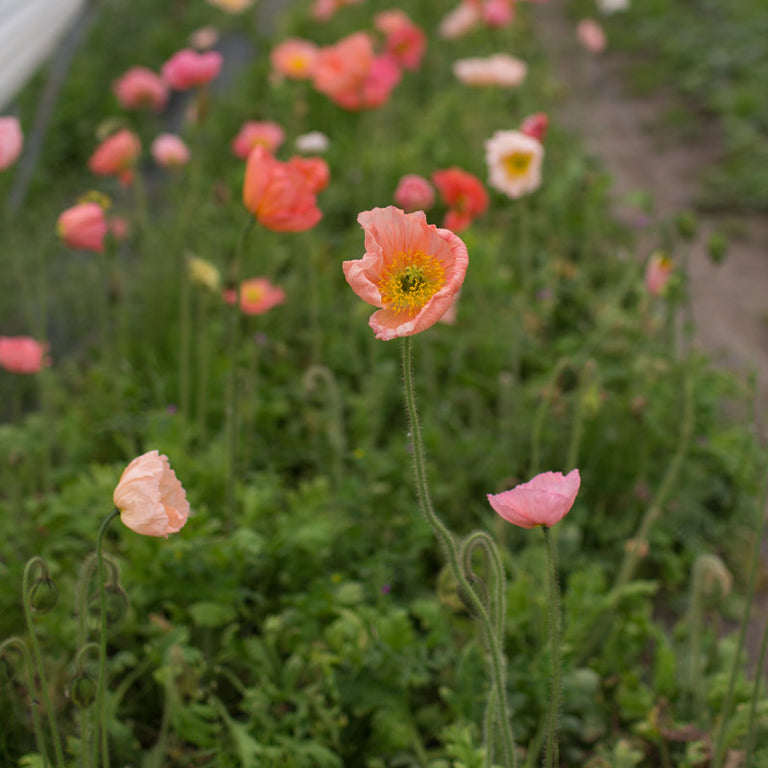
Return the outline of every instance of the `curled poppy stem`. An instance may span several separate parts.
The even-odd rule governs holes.
[[[516,767],[516,756],[506,694],[505,660],[501,648],[502,639],[497,632],[492,617],[478,594],[468,581],[462,569],[461,555],[455,537],[442,521],[434,509],[429,491],[423,440],[416,402],[413,372],[411,337],[403,337],[402,358],[405,401],[413,449],[415,482],[420,509],[430,524],[447,558],[462,595],[469,604],[471,611],[480,621],[488,641],[492,682],[489,698],[489,709],[498,712],[497,724],[503,750],[505,768]],[[490,768],[492,762],[491,735],[486,752],[486,765]]]

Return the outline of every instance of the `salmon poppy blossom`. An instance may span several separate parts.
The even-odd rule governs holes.
[[[19,121],[16,117],[0,117],[0,170],[3,170],[11,166],[18,158],[21,153],[23,146],[23,135]]]
[[[263,226],[274,231],[302,231],[312,228],[322,217],[322,212],[317,208],[315,194],[303,173],[289,164],[278,161],[262,146],[257,146],[248,156],[243,192],[244,205]]]
[[[317,157],[309,157],[293,156],[287,163],[288,166],[293,168],[299,172],[305,179],[312,192],[316,194],[326,188],[330,180],[330,171],[327,163],[324,159]]]
[[[270,59],[273,69],[279,74],[288,78],[298,80],[307,79],[311,77],[318,51],[318,47],[314,43],[298,38],[289,38],[271,50]]]
[[[410,70],[417,69],[421,62],[426,48],[426,36],[422,29],[414,23],[406,13],[401,10],[391,10],[378,13],[374,21],[375,27],[385,35],[385,52],[394,59],[400,67]]]
[[[674,262],[663,252],[657,251],[650,256],[645,273],[644,279],[647,290],[653,296],[658,296],[663,293],[672,275],[674,268]]]
[[[503,518],[514,525],[527,529],[539,526],[551,527],[562,519],[572,507],[580,487],[580,475],[577,468],[564,476],[559,472],[546,472],[538,475],[529,481],[499,494],[488,494],[488,500],[493,509]]]
[[[57,233],[68,247],[102,253],[104,249],[104,240],[108,230],[108,226],[103,206],[95,202],[84,202],[63,211],[57,219]]]
[[[469,226],[473,220],[487,210],[489,202],[488,193],[480,180],[472,174],[458,167],[452,167],[447,169],[435,171],[432,175],[432,179],[448,209],[442,225],[458,233]]]
[[[141,152],[141,143],[137,135],[128,129],[121,129],[103,141],[97,148],[89,159],[88,166],[91,171],[98,175],[114,175],[118,177],[121,183],[125,185],[130,184],[133,178],[134,168]]]
[[[189,48],[185,48],[175,53],[162,67],[162,77],[169,86],[177,90],[185,90],[203,85],[214,79],[220,72],[223,62],[223,56],[218,51],[208,51],[200,53]]]
[[[156,111],[162,110],[166,104],[168,96],[168,87],[159,75],[145,67],[136,66],[129,69],[117,80],[112,84],[113,91],[120,105],[126,109],[135,109],[150,108]]]
[[[380,309],[370,317],[369,323],[378,339],[384,340],[413,335],[429,328],[444,315],[463,282],[468,264],[468,253],[464,242],[451,231],[427,224],[426,217],[422,211],[407,213],[393,206],[361,212],[357,219],[364,229],[366,252],[362,258],[343,262],[343,269],[346,280],[358,296],[368,303]]]
[[[285,292],[281,287],[275,286],[266,278],[249,278],[241,282],[239,290],[239,305],[242,312],[248,315],[258,315],[263,314],[285,301],[286,296]]]
[[[47,356],[47,345],[25,336],[11,337],[0,336],[0,366],[13,373],[24,374],[33,374],[38,372],[44,367],[50,364],[50,360]]]
[[[271,121],[246,121],[230,145],[233,152],[239,159],[246,159],[254,147],[258,145],[264,146],[270,153],[274,153],[284,141],[285,133],[281,126]]]
[[[124,524],[139,534],[167,538],[169,533],[176,533],[186,524],[190,510],[185,491],[170,466],[167,456],[161,454],[155,449],[132,460],[124,471],[113,493],[113,501]]]
[[[513,199],[519,198],[536,190],[541,185],[541,167],[544,151],[540,142],[528,135],[516,130],[496,131],[486,143],[486,158],[489,170],[489,184]]]

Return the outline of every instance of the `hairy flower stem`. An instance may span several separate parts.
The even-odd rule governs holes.
[[[547,733],[545,757],[545,768],[556,768],[559,764],[559,752],[557,732],[561,693],[561,656],[560,637],[561,633],[560,620],[560,597],[557,568],[556,551],[552,536],[548,527],[543,525],[542,529],[546,545],[548,564],[548,584],[549,588],[548,601],[548,624],[550,639],[552,674],[552,683],[547,716]]]
[[[229,314],[228,347],[229,367],[226,412],[226,428],[228,452],[227,486],[225,528],[225,532],[230,532],[234,523],[236,500],[236,490],[238,431],[238,367],[237,362],[240,331],[240,312],[239,299],[240,265],[247,240],[256,220],[250,215],[240,234],[233,258],[230,263],[228,281],[236,296],[234,305],[230,309]]]
[[[23,574],[22,588],[24,611],[34,659],[51,731],[56,763],[59,768],[64,768],[65,764],[61,739],[54,709],[52,705],[40,647],[35,630],[32,613],[32,606],[30,600],[30,575],[33,568],[37,567],[41,569],[43,578],[49,578],[49,572],[47,564],[42,557],[33,557],[27,562]]]
[[[745,749],[745,768],[749,768],[753,765],[752,761],[755,744],[755,726],[757,706],[761,690],[761,682],[763,679],[763,672],[768,650],[768,618],[765,625],[759,651],[757,669],[755,670],[753,688],[749,711],[747,730],[747,739]]]
[[[39,716],[38,709],[35,703],[36,697],[36,688],[35,677],[32,659],[25,643],[19,637],[10,637],[0,644],[0,658],[8,648],[14,647],[19,650],[23,658],[26,671],[29,688],[32,700],[32,705],[31,710],[37,750],[41,757],[44,768],[48,768],[49,764],[49,760],[45,746],[45,742]]]
[[[462,595],[470,605],[472,614],[478,617],[488,640],[492,681],[490,696],[497,698],[496,707],[499,713],[498,725],[505,756],[505,768],[517,765],[506,695],[505,662],[501,646],[502,638],[498,636],[490,615],[482,601],[465,576],[462,568],[460,555],[455,538],[436,513],[432,504],[427,478],[424,448],[416,402],[412,358],[412,338],[403,337],[402,356],[405,401],[407,414],[410,422],[414,461],[414,473],[420,509],[430,524],[446,556]],[[489,768],[492,750],[488,748],[486,760]]]
[[[97,534],[96,549],[99,586],[100,606],[99,653],[98,655],[99,665],[97,682],[96,705],[95,709],[97,721],[93,746],[94,758],[91,763],[95,766],[99,765],[98,758],[99,744],[101,745],[102,763],[102,768],[109,768],[109,755],[105,698],[107,685],[106,657],[107,611],[104,570],[103,541],[105,532],[110,522],[121,513],[114,508],[101,524]]]
[[[765,510],[768,499],[768,477],[766,477],[762,493],[757,506],[757,519],[752,557],[750,568],[746,602],[740,625],[736,652],[733,657],[727,690],[720,714],[720,719],[714,741],[714,756],[711,764],[713,768],[722,768],[725,758],[725,735],[729,718],[733,708],[735,692],[735,684],[739,669],[752,607],[754,600],[757,577],[761,556],[761,545],[763,540],[765,524]],[[760,651],[761,667],[765,654],[766,635],[764,635]],[[760,687],[761,674],[755,673],[755,691]],[[749,739],[751,740],[753,724],[750,719]],[[749,749],[745,766],[749,766]],[[768,624],[765,632],[768,634]]]

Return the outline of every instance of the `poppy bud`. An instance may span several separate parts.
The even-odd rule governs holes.
[[[40,578],[32,586],[29,593],[29,601],[31,609],[36,613],[40,614],[44,614],[52,610],[56,605],[58,601],[58,590],[52,579],[48,578]]]
[[[87,673],[81,673],[73,680],[69,690],[70,697],[74,704],[80,709],[84,709],[90,706],[94,701],[96,697],[97,687],[95,681]]]

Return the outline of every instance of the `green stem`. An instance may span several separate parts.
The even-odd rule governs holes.
[[[98,720],[98,726],[94,740],[94,758],[92,762],[94,766],[98,766],[98,750],[100,741],[102,758],[102,768],[109,768],[109,757],[105,699],[107,685],[106,652],[107,623],[106,618],[107,612],[104,571],[103,540],[105,532],[110,522],[121,513],[115,508],[101,524],[97,534],[96,550],[99,585],[100,605],[99,665],[97,684],[96,707],[96,716]]]
[[[750,703],[747,733],[747,740],[745,748],[745,768],[750,768],[752,765],[752,755],[755,744],[755,726],[757,706],[761,688],[764,666],[768,649],[768,620],[766,620],[759,651],[757,668],[754,674],[754,681],[752,695]]]
[[[37,749],[42,759],[44,768],[48,768],[49,764],[49,759],[45,747],[45,743],[42,729],[39,717],[38,708],[35,703],[36,697],[35,691],[36,687],[32,659],[25,643],[19,637],[10,637],[0,644],[0,658],[8,648],[15,647],[20,651],[23,658],[27,674],[29,689],[32,695],[32,717]]]
[[[549,528],[545,526],[542,529],[545,538],[549,568],[548,622],[549,626],[552,670],[552,686],[547,716],[547,735],[545,757],[545,768],[556,768],[559,764],[559,752],[557,732],[561,693],[560,600],[556,554],[556,550]]]
[[[43,573],[43,578],[49,578],[49,572],[47,564],[41,557],[34,557],[29,560],[24,569],[22,587],[24,611],[35,663],[40,681],[42,692],[51,731],[57,767],[64,768],[65,763],[62,744],[55,713],[52,705],[40,647],[35,631],[29,592],[29,580],[32,567],[40,567]]]
[[[434,510],[428,485],[423,441],[416,403],[412,359],[412,337],[404,337],[402,348],[402,356],[405,402],[411,429],[414,461],[414,472],[420,509],[430,524],[443,550],[462,593],[470,604],[472,611],[480,620],[489,639],[492,688],[498,697],[499,723],[504,751],[506,756],[505,765],[516,766],[516,758],[506,696],[505,673],[505,664],[501,648],[501,638],[497,636],[491,619],[484,605],[463,574],[460,558],[455,539]]]
[[[198,443],[202,445],[205,441],[207,414],[209,358],[209,324],[207,320],[207,314],[208,298],[207,291],[200,291],[197,296],[196,307],[196,332],[197,346],[196,350],[197,366],[197,401],[196,418],[197,424],[196,435]]]

